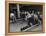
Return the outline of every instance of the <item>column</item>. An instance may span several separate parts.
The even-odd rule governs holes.
[[[20,13],[19,4],[17,4],[17,10],[18,18],[20,18]]]

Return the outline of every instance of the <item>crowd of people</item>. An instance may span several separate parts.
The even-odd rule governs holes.
[[[37,13],[33,11],[26,11],[23,13],[21,13],[21,18],[24,18],[22,19],[28,21],[28,25],[31,26],[32,25],[39,24],[37,25],[41,24],[42,18],[42,16],[39,11]],[[15,17],[14,13],[11,13],[10,16],[13,23],[14,21],[14,19],[17,19],[13,17]]]
[[[29,11],[31,12],[26,12],[27,16],[26,14],[26,20],[28,20],[28,24],[29,26],[37,24],[40,25],[42,22],[42,16],[39,11],[36,13],[33,11]]]

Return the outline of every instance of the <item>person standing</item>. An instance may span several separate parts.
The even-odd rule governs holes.
[[[34,13],[30,12],[27,12],[27,16],[28,22],[28,26],[34,25]]]

